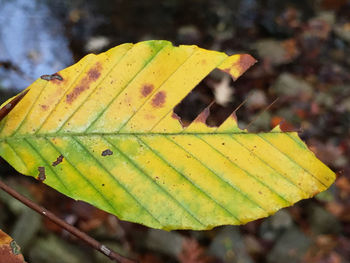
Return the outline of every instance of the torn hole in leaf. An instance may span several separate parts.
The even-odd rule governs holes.
[[[200,113],[212,103],[216,100],[216,104],[220,104],[224,105],[232,100],[233,90],[232,79],[230,75],[218,69],[214,69],[174,108],[174,112],[178,118],[184,128],[191,124],[190,123],[194,121]],[[206,122],[207,125],[212,126],[213,123]],[[210,116],[211,114],[211,108],[210,110]]]
[[[187,127],[191,123],[202,113],[205,114],[204,110],[208,107],[209,111],[209,116],[206,116],[205,122],[208,127],[219,127],[230,115],[239,110],[245,112],[238,117],[240,121],[240,128],[244,128],[249,122],[245,101],[249,93],[254,87],[246,73],[237,80],[233,82],[231,75],[219,69],[215,69],[210,73],[174,108],[174,116],[179,120],[183,127]]]
[[[257,89],[256,80],[246,73],[234,82],[229,74],[221,70],[215,69],[194,88],[174,109],[175,116],[181,122],[183,127],[187,127],[192,122],[197,120],[203,122],[210,127],[219,127],[232,114],[237,121],[240,129],[247,129],[251,132],[256,132],[269,131],[276,125],[272,125],[272,117],[271,110],[277,107],[279,103],[275,103],[276,97],[265,94],[264,89]],[[264,97],[262,102],[259,98],[259,94]]]
[[[213,127],[219,127],[229,116],[233,115],[237,121],[240,128],[243,129],[245,128],[245,123],[248,123],[247,119],[250,114],[245,114],[247,109],[247,104],[250,91],[254,90],[256,88],[254,80],[248,72],[246,72],[241,76],[237,80],[233,81],[230,75],[223,70],[221,73],[221,79],[216,83],[214,89],[216,89],[216,99],[214,104],[210,108],[210,114],[206,122],[208,126]],[[240,113],[244,112],[244,114]]]
[[[269,82],[264,82],[262,83],[256,80],[253,75],[246,71],[242,76],[235,81],[228,82],[226,78],[228,74],[224,74],[220,81],[215,88],[219,87],[219,93],[223,86],[228,86],[233,91],[230,97],[231,99],[223,103],[222,100],[216,98],[215,102],[210,107],[210,114],[205,123],[210,127],[219,127],[229,116],[233,115],[237,122],[239,129],[247,129],[251,132],[266,132],[271,130],[276,125],[272,125],[271,119],[273,115],[271,112],[280,105],[280,101],[275,101],[276,97],[274,94],[270,94],[265,91],[269,89]]]
[[[174,107],[174,112],[178,117],[181,122],[182,126],[185,127],[189,126],[192,121],[214,100],[214,95],[211,88],[208,84],[208,79],[210,78],[210,74],[200,82],[179,104]]]

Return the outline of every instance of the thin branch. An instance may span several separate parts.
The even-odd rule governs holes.
[[[115,252],[83,232],[59,218],[54,214],[48,210],[38,205],[32,201],[20,194],[18,192],[7,185],[0,180],[0,188],[19,201],[40,214],[44,216],[61,227],[75,236],[86,243],[93,248],[97,250],[105,255],[115,262],[126,263],[135,263],[136,261],[131,260],[124,257]]]

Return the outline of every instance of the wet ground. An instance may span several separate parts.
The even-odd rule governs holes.
[[[190,120],[215,97],[216,103],[212,109],[209,124],[216,125],[223,121],[226,116],[242,102],[247,101],[237,112],[240,125],[252,131],[269,130],[284,119],[284,129],[300,130],[302,137],[319,158],[339,174],[337,182],[326,192],[311,200],[303,201],[264,220],[259,220],[240,227],[225,226],[209,231],[174,231],[169,233],[119,221],[114,217],[81,202],[75,202],[31,179],[17,174],[5,162],[1,160],[1,177],[21,192],[30,196],[73,224],[126,255],[136,257],[145,262],[267,262],[318,262],[331,263],[350,262],[350,55],[350,0],[306,0],[302,1],[254,0],[231,1],[221,0],[210,1],[162,0],[135,1],[117,0],[82,1],[78,0],[0,0],[0,93],[2,101],[26,87],[34,80],[42,75],[53,73],[77,61],[85,55],[92,52],[99,53],[124,42],[136,42],[149,39],[167,39],[176,44],[195,44],[202,47],[233,53],[251,53],[259,62],[235,83],[214,72],[197,86],[195,91],[175,110],[184,118]],[[104,258],[87,248],[49,222],[0,192],[0,228],[13,236],[20,245],[28,262],[109,262]]]

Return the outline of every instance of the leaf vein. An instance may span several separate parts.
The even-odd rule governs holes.
[[[154,93],[160,89],[164,84],[165,83],[182,67],[195,53],[195,50],[193,50],[193,52],[187,57],[183,63],[176,68],[174,72],[169,75],[155,91],[153,91]],[[132,119],[141,109],[148,101],[152,99],[152,98],[150,95],[144,102],[130,117],[121,127],[122,128],[119,128],[117,132],[118,132],[124,128]]]
[[[187,209],[173,196],[165,189],[151,179],[146,172],[145,172],[137,165],[135,161],[134,161],[130,158],[122,151],[121,151],[119,147],[118,147],[112,142],[105,137],[103,137],[109,144],[113,146],[114,150],[115,149],[128,161],[144,175],[144,177],[155,185],[162,191],[172,199],[178,205],[187,213],[194,219],[203,226],[203,223],[196,217]],[[145,145],[146,147],[148,146],[146,145]]]
[[[139,138],[146,146],[160,158],[163,162],[180,175],[192,185],[196,188],[206,196],[213,202],[218,206],[220,207],[227,213],[231,216],[233,216],[239,222],[240,222],[233,214],[224,207],[216,200],[207,193],[207,192],[197,185],[195,183],[182,173],[176,168],[167,160],[164,158],[145,142]]]
[[[294,160],[290,156],[283,152],[276,146],[272,143],[264,138],[258,134],[257,135],[269,144],[278,151],[285,156],[292,162],[301,168],[306,172],[312,176],[317,181],[325,187],[327,188],[327,187],[320,179],[316,177],[309,171]],[[294,140],[288,133],[285,133],[287,136]]]
[[[220,176],[213,170],[206,165],[197,157],[191,152],[190,152],[180,145],[173,140],[169,137],[166,137],[189,154],[195,159],[199,162],[200,162],[202,166],[203,166],[207,169],[223,182],[229,186],[235,191],[241,195],[246,199],[248,200],[256,206],[263,210],[263,211],[267,212],[266,210],[253,200],[247,195],[238,187],[225,180],[224,178]]]
[[[4,140],[4,144],[5,142],[11,149],[20,160],[22,163],[27,169],[28,171],[28,167],[27,165],[22,158],[17,152],[15,149],[17,149],[11,145],[7,140]]]
[[[237,134],[244,135],[250,135],[253,133],[239,132],[222,132],[216,133],[208,132],[198,132],[176,133],[143,133],[139,132],[133,133],[123,133],[107,132],[109,133],[103,132],[91,132],[87,133],[77,132],[63,132],[59,133],[50,133],[34,134],[30,134],[10,136],[0,138],[0,142],[8,138],[17,139],[27,138],[32,137],[36,138],[45,137],[68,137],[72,136],[87,137],[92,136],[90,137],[99,136],[109,135],[116,136],[141,136],[145,137],[160,136],[185,136],[202,135],[219,136],[223,135],[230,136]],[[272,132],[275,133],[282,134],[280,133],[287,134],[282,132]],[[263,134],[265,133],[260,133]]]
[[[64,126],[78,111],[92,95],[93,93],[99,86],[107,77],[111,72],[120,62],[127,54],[132,48],[130,48],[124,53],[116,63],[114,63],[108,71],[109,72],[105,73],[104,77],[100,79],[99,80],[96,84],[94,88],[91,90],[89,94],[80,104],[61,125],[57,131],[57,132],[61,131]]]
[[[181,149],[190,155],[196,160],[204,167],[207,169],[218,178],[223,182],[231,186],[231,187],[233,187],[229,184],[219,176],[213,171],[210,169],[200,161],[196,158],[192,154],[170,138],[168,137],[165,138],[167,139],[177,146],[177,147]],[[216,200],[212,197],[210,198],[216,201],[215,202],[220,205],[223,209],[236,219],[240,224],[242,224],[241,220],[235,214],[230,211],[225,207],[220,204],[219,201]],[[232,188],[235,190],[237,189]]]
[[[84,174],[80,172],[80,170],[75,167],[70,160],[69,161],[68,155],[64,155],[65,160],[83,179],[83,180],[87,182],[88,184],[104,201],[114,212],[114,213],[119,214],[118,212],[111,202],[109,202],[109,201],[100,190],[96,187],[94,185]],[[63,155],[63,151],[62,153],[49,139],[45,138],[46,140],[58,153]]]
[[[160,221],[155,217],[154,217],[152,213],[150,213],[146,207],[141,203],[141,201],[136,198],[127,188],[127,187],[120,182],[119,181],[100,161],[94,156],[80,140],[75,137],[72,137],[72,139],[78,143],[84,150],[85,152],[89,154],[102,169],[119,185],[125,192],[129,194],[132,199],[148,214],[156,221],[161,225],[162,225]]]
[[[36,103],[36,102],[40,97],[43,91],[46,87],[48,85],[48,81],[46,84],[42,86],[42,88],[39,93],[32,102],[32,104],[29,108],[27,112],[25,113],[23,118],[11,135],[11,136],[17,134],[18,130],[22,127],[24,123],[27,119],[28,115],[30,114],[34,107]]]
[[[279,172],[273,167],[270,165],[253,151],[251,150],[244,144],[232,136],[230,137],[237,142],[239,144],[246,149],[268,167],[275,171],[279,176],[294,186],[298,189],[304,194],[307,194],[302,188],[298,186],[292,181],[290,179]]]
[[[260,184],[268,189],[273,193],[279,197],[279,198],[285,202],[290,205],[290,202],[288,201],[279,194],[273,189],[256,177],[244,169],[234,162],[215,147],[199,136],[198,135],[194,135],[197,136],[199,138],[209,146],[221,155],[231,163],[235,166],[241,170],[253,179],[255,180]]]
[[[56,104],[52,108],[49,113],[45,118],[44,120],[37,129],[35,133],[36,134],[38,134],[47,121],[48,121],[52,114],[60,103],[63,101],[66,95],[70,90],[76,83],[76,82],[79,78],[84,72],[85,70],[89,65],[88,60],[86,63],[79,73],[80,74],[77,74],[73,81],[72,80],[71,84],[66,90]]]
[[[153,54],[150,58],[136,74],[136,75],[131,78],[128,82],[112,99],[107,105],[97,116],[93,121],[91,121],[87,128],[83,131],[86,132],[94,125],[96,121],[98,121],[101,116],[109,109],[112,104],[127,87],[129,87],[130,83],[139,76],[140,73],[153,61],[160,52],[161,50],[165,48],[165,46],[162,46],[158,51]]]
[[[24,138],[23,141],[25,141],[36,153],[39,157],[45,164],[46,168],[48,168],[56,178],[68,192],[70,196],[73,196],[72,192],[58,175],[51,167],[50,164],[41,154],[36,148],[36,147],[32,145],[28,139]]]

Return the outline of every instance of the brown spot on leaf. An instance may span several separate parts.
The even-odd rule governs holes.
[[[173,112],[171,117],[179,121],[181,121],[181,118],[174,112]]]
[[[14,98],[8,103],[0,109],[0,121],[17,105],[28,92],[30,90],[27,90],[22,93],[18,95]]]
[[[13,241],[9,244],[0,244],[0,262],[9,263],[25,263],[23,256],[20,252],[16,253],[14,253],[13,244],[12,246],[13,242],[17,247],[15,250],[15,251],[19,251],[19,248],[17,244]]]
[[[158,107],[158,108],[163,106],[165,102],[166,97],[166,93],[163,91],[161,91],[157,93],[152,100],[152,104],[154,107]]]
[[[152,84],[145,84],[142,88],[141,93],[143,97],[146,97],[153,91],[154,87]]]
[[[38,167],[39,174],[37,178],[39,181],[44,181],[46,179],[45,168],[46,167]]]
[[[171,117],[179,121],[179,122],[184,129],[185,126],[182,121],[180,116],[179,116],[174,112],[173,112]]]
[[[145,115],[145,119],[150,120],[154,119],[156,117],[154,115],[150,113],[146,113]]]
[[[236,113],[237,112],[233,112],[230,116],[231,118],[237,122],[238,120]]]
[[[101,154],[103,156],[113,155],[113,152],[109,149],[104,150]]]
[[[100,71],[102,67],[102,66],[99,62],[97,63],[96,63],[95,67],[91,68],[87,74],[89,78],[91,81],[95,81],[100,77],[101,73]]]
[[[62,162],[64,158],[63,154],[62,156],[61,154],[58,158],[57,156],[56,162],[55,160],[52,164],[52,166],[56,166]]]
[[[257,62],[251,55],[247,54],[241,54],[239,60],[234,63],[228,68],[222,69],[222,71],[227,73],[230,74],[231,69],[234,68],[239,68],[239,72],[238,76],[232,76],[233,80],[235,80],[241,75],[254,64]]]
[[[47,105],[42,105],[41,103],[40,107],[45,111],[50,107]]]
[[[63,77],[57,73],[55,73],[51,75],[43,75],[39,77],[42,79],[48,81],[55,80],[62,81],[63,79]]]
[[[251,55],[247,54],[242,54],[240,60],[239,59],[239,64],[242,70],[242,74],[245,71],[250,67],[257,62],[256,59],[254,59]]]
[[[281,130],[284,132],[290,132],[295,130],[295,128],[292,124],[288,122],[283,118],[279,116],[274,116],[271,120],[271,126],[273,127],[277,127],[275,126],[279,125]]]
[[[228,74],[230,74],[230,69],[232,68],[224,68],[226,69],[221,69],[222,71]],[[235,80],[234,77],[233,79]]]
[[[78,85],[69,93],[66,96],[66,102],[70,104],[78,97],[81,93],[90,88],[90,84],[95,81],[100,77],[101,73],[102,66],[100,62],[96,63],[94,67],[92,67],[82,79]]]

